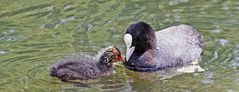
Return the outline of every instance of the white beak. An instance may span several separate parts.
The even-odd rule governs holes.
[[[135,49],[134,45],[133,47],[132,44],[132,36],[129,34],[125,34],[124,37],[124,41],[126,45],[126,49],[127,47],[126,52],[126,60],[127,62],[133,53]]]

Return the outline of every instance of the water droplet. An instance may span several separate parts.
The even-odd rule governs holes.
[[[61,19],[60,22],[60,23],[64,23],[72,21],[76,19],[75,16],[73,16],[65,19]]]
[[[108,23],[112,23],[113,21],[114,20],[109,20]]]
[[[94,26],[92,24],[88,24],[87,28],[88,27],[87,29],[88,31],[92,29]]]
[[[7,54],[7,52],[5,51],[0,50],[0,55]]]
[[[68,9],[72,7],[72,5],[65,5],[64,9]]]
[[[214,29],[213,28],[212,32],[218,33],[222,31],[221,29],[216,29],[218,28]]]
[[[50,7],[43,8],[43,10],[48,11],[50,11],[54,9],[54,7],[52,6],[48,6]]]
[[[225,39],[219,39],[218,42],[219,45],[224,46],[229,44],[229,41]]]

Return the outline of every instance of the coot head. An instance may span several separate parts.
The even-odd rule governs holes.
[[[103,52],[100,57],[100,61],[98,61],[102,64],[112,65],[114,63],[119,61],[123,61],[123,57],[121,56],[121,52],[120,51],[117,47],[113,46],[109,46],[109,47],[103,50]]]
[[[156,41],[155,32],[150,25],[144,22],[138,22],[134,23],[130,25],[129,26],[126,30],[126,32],[124,36],[124,41],[125,43],[127,48],[126,53],[126,61],[128,61],[131,55],[134,53],[142,54],[143,53],[149,49],[155,48],[156,46]]]

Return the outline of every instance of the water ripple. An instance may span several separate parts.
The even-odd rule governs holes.
[[[213,84],[214,82],[214,73],[213,72],[207,71],[204,75],[202,80],[201,81],[202,84]]]
[[[0,51],[0,55],[7,54],[9,52],[1,50]]]
[[[22,13],[27,12],[28,12],[32,10],[40,9],[43,8],[48,7],[52,4],[42,4],[40,5],[32,6],[25,8],[20,9],[9,12],[7,12],[0,14],[0,17],[4,17],[9,16],[7,17],[12,16]]]
[[[233,68],[238,69],[239,65],[239,45],[237,45],[234,51],[234,59],[231,65]]]

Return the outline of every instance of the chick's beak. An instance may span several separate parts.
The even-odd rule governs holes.
[[[119,55],[116,60],[119,61],[124,61],[124,58],[120,55]]]
[[[122,61],[124,61],[124,58],[120,55],[116,55],[120,53],[116,50],[116,49],[114,50],[113,51],[113,52],[116,57],[115,62]]]

